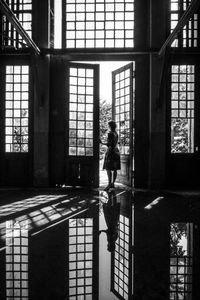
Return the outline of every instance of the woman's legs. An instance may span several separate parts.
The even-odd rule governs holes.
[[[110,170],[105,170],[107,171],[108,181],[108,186],[105,188],[108,189],[110,187],[114,187],[114,184],[116,180],[117,176],[117,170],[112,171]]]
[[[108,186],[110,186],[112,182],[112,174],[111,170],[105,170],[107,171],[108,181]]]
[[[117,177],[117,170],[114,170],[113,173],[113,186],[115,182]]]

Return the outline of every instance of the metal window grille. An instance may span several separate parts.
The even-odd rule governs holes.
[[[93,125],[94,95],[94,69],[85,69],[77,67],[78,68],[70,67],[69,82],[69,145],[69,156],[93,156]]]
[[[29,66],[21,66],[6,66],[6,76],[5,99],[5,152],[28,152],[29,132]]]
[[[65,34],[64,39],[66,48],[134,48],[134,1],[132,0],[66,0],[64,12],[65,14]]]
[[[114,258],[112,262],[113,266],[112,267],[112,291],[121,299],[129,299],[130,281],[130,270],[131,266],[130,259],[130,229],[129,218],[126,217],[122,215],[120,215],[119,226],[119,237],[117,241],[116,242],[116,246],[114,254]]]
[[[195,65],[173,65],[171,68],[171,153],[194,153],[194,118],[195,96]]]
[[[172,223],[170,230],[170,287],[169,292],[170,296],[169,300],[180,300],[178,299],[187,300],[192,300],[193,271],[193,228],[193,224],[189,223]]]
[[[32,0],[6,0],[6,1],[10,8],[18,19],[23,27],[29,35],[31,38],[32,36]],[[3,45],[6,46],[12,46],[16,48],[21,48],[25,46],[26,46],[26,44],[18,33],[13,26],[5,16],[4,15],[3,22]]]
[[[69,222],[69,268],[68,272],[69,280],[69,299],[79,299],[92,300],[93,294],[93,259],[93,219],[89,218],[85,219],[71,219]]]
[[[198,14],[194,14],[192,18],[186,24],[183,29],[178,35],[177,40],[176,38],[172,44],[172,47],[184,47],[182,48],[191,47],[198,47],[199,45],[199,36],[198,32],[199,26],[199,16]],[[170,21],[170,26],[172,32],[174,28],[175,28],[179,20],[190,4],[192,0],[171,0],[170,2],[171,6]]]
[[[6,299],[15,300],[19,300],[26,299],[28,300],[28,294],[29,296],[28,289],[28,229],[26,224],[20,224],[17,222],[11,221],[7,221],[6,224]]]

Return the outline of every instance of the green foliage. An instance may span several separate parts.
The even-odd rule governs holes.
[[[183,247],[180,243],[181,240],[183,236],[187,237],[187,227],[186,223],[172,223],[171,226],[170,242],[170,246],[171,256],[182,256],[186,253],[185,252],[183,249]]]
[[[105,100],[100,100],[100,139],[104,142],[106,142],[107,137],[108,123],[112,118],[112,107],[110,103],[109,103]],[[104,146],[100,144],[100,157],[101,159],[106,150],[105,146]]]
[[[172,123],[173,132],[172,133],[172,139],[173,137],[172,144],[172,153],[187,153],[189,152],[188,145],[188,120],[186,119],[174,119]]]
[[[112,107],[110,103],[106,102],[106,100],[100,100],[100,137],[102,140],[106,138],[107,137],[108,123],[111,120],[112,116]]]

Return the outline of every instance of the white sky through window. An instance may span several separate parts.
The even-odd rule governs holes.
[[[81,63],[98,64],[99,64],[100,68],[99,77],[100,75],[100,85],[99,94],[100,100],[105,100],[110,103],[112,103],[112,72],[130,63],[130,61],[100,61],[89,61],[85,62],[85,61]]]
[[[54,48],[56,48],[60,49],[62,44],[61,42],[62,34],[62,0],[54,0]]]

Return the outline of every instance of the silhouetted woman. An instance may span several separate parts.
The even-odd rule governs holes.
[[[102,143],[101,139],[100,141],[103,145],[107,145],[107,150],[105,156],[103,167],[107,172],[108,180],[108,185],[105,189],[105,190],[109,190],[110,188],[114,188],[114,184],[116,180],[117,176],[117,170],[120,170],[120,154],[119,150],[117,146],[118,142],[118,135],[116,131],[116,123],[113,121],[109,121],[108,124],[110,131],[108,132],[107,143]]]

